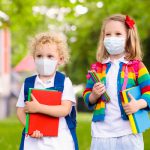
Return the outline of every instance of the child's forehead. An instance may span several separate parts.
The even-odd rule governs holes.
[[[54,50],[58,50],[58,48],[57,44],[53,43],[46,43],[42,44],[44,43],[39,43],[36,47],[36,51],[40,51],[45,50],[50,51]]]
[[[117,31],[122,30],[126,31],[126,27],[124,23],[120,21],[117,21],[111,20],[109,21],[105,24],[104,32],[105,31],[106,33],[106,31],[119,30]]]

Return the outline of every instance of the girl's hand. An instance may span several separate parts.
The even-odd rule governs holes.
[[[98,98],[104,93],[106,92],[106,90],[104,84],[103,84],[99,82],[97,83],[95,83],[92,90],[90,97],[91,101],[93,101],[95,103]]]
[[[31,136],[33,138],[42,138],[43,136],[42,132],[41,134],[40,131],[36,130],[36,132],[35,130]]]
[[[29,101],[25,102],[25,106],[24,109],[25,107],[25,112],[28,113],[37,113],[38,112],[40,108],[40,104],[32,94],[31,95],[32,101]]]
[[[130,102],[128,104],[124,104],[123,107],[127,115],[133,114],[133,113],[137,112],[140,108],[139,101],[135,100],[133,96],[129,93],[128,92],[129,99],[130,97]]]

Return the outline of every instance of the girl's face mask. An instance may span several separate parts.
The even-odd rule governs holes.
[[[123,53],[125,51],[125,47],[126,39],[123,37],[105,37],[104,40],[104,45],[107,51],[110,55],[115,55]]]
[[[58,61],[56,60],[45,58],[36,58],[35,60],[35,64],[37,72],[41,75],[47,76],[52,75],[55,71],[57,67]]]

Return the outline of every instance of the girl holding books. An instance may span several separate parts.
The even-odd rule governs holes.
[[[91,126],[92,130],[92,135],[91,150],[125,150],[127,149],[132,150],[144,150],[144,147],[142,134],[133,134],[131,128],[127,115],[132,114],[136,112],[141,109],[150,110],[150,76],[145,66],[142,62],[142,57],[140,43],[136,26],[135,22],[128,16],[120,14],[115,14],[105,19],[102,26],[99,43],[97,54],[97,62],[91,65],[91,70],[96,72],[102,82],[93,83],[92,77],[89,72],[87,76],[87,81],[86,88],[83,94],[85,102],[89,109],[94,109],[93,117]],[[125,89],[136,86],[139,85],[142,93],[141,97],[137,102],[131,94],[129,94],[131,101],[127,104],[123,104],[121,98],[120,92]],[[107,98],[106,93],[109,95],[110,100],[109,103]]]
[[[36,67],[37,75],[27,78],[22,86],[18,101],[16,105],[17,107],[17,114],[19,121],[23,124],[24,128],[26,124],[26,113],[33,113],[49,115],[51,117],[59,117],[58,135],[54,137],[52,136],[44,136],[40,131],[36,130],[30,135],[25,136],[24,130],[23,132],[22,141],[21,140],[20,150],[67,150],[65,149],[74,150],[78,150],[78,146],[77,141],[75,130],[76,123],[75,122],[75,107],[76,101],[71,80],[62,73],[57,71],[58,67],[65,64],[69,61],[69,53],[65,36],[61,33],[52,32],[48,33],[40,33],[34,37],[31,43],[31,49]],[[34,88],[38,89],[52,89],[62,92],[61,104],[56,106],[52,106],[41,104],[38,101],[31,93],[32,101],[27,101],[28,92],[29,88],[33,88],[31,85],[31,81]]]

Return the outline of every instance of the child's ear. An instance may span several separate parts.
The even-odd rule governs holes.
[[[64,59],[65,58],[61,57],[58,62],[58,65],[63,65],[64,63]]]

